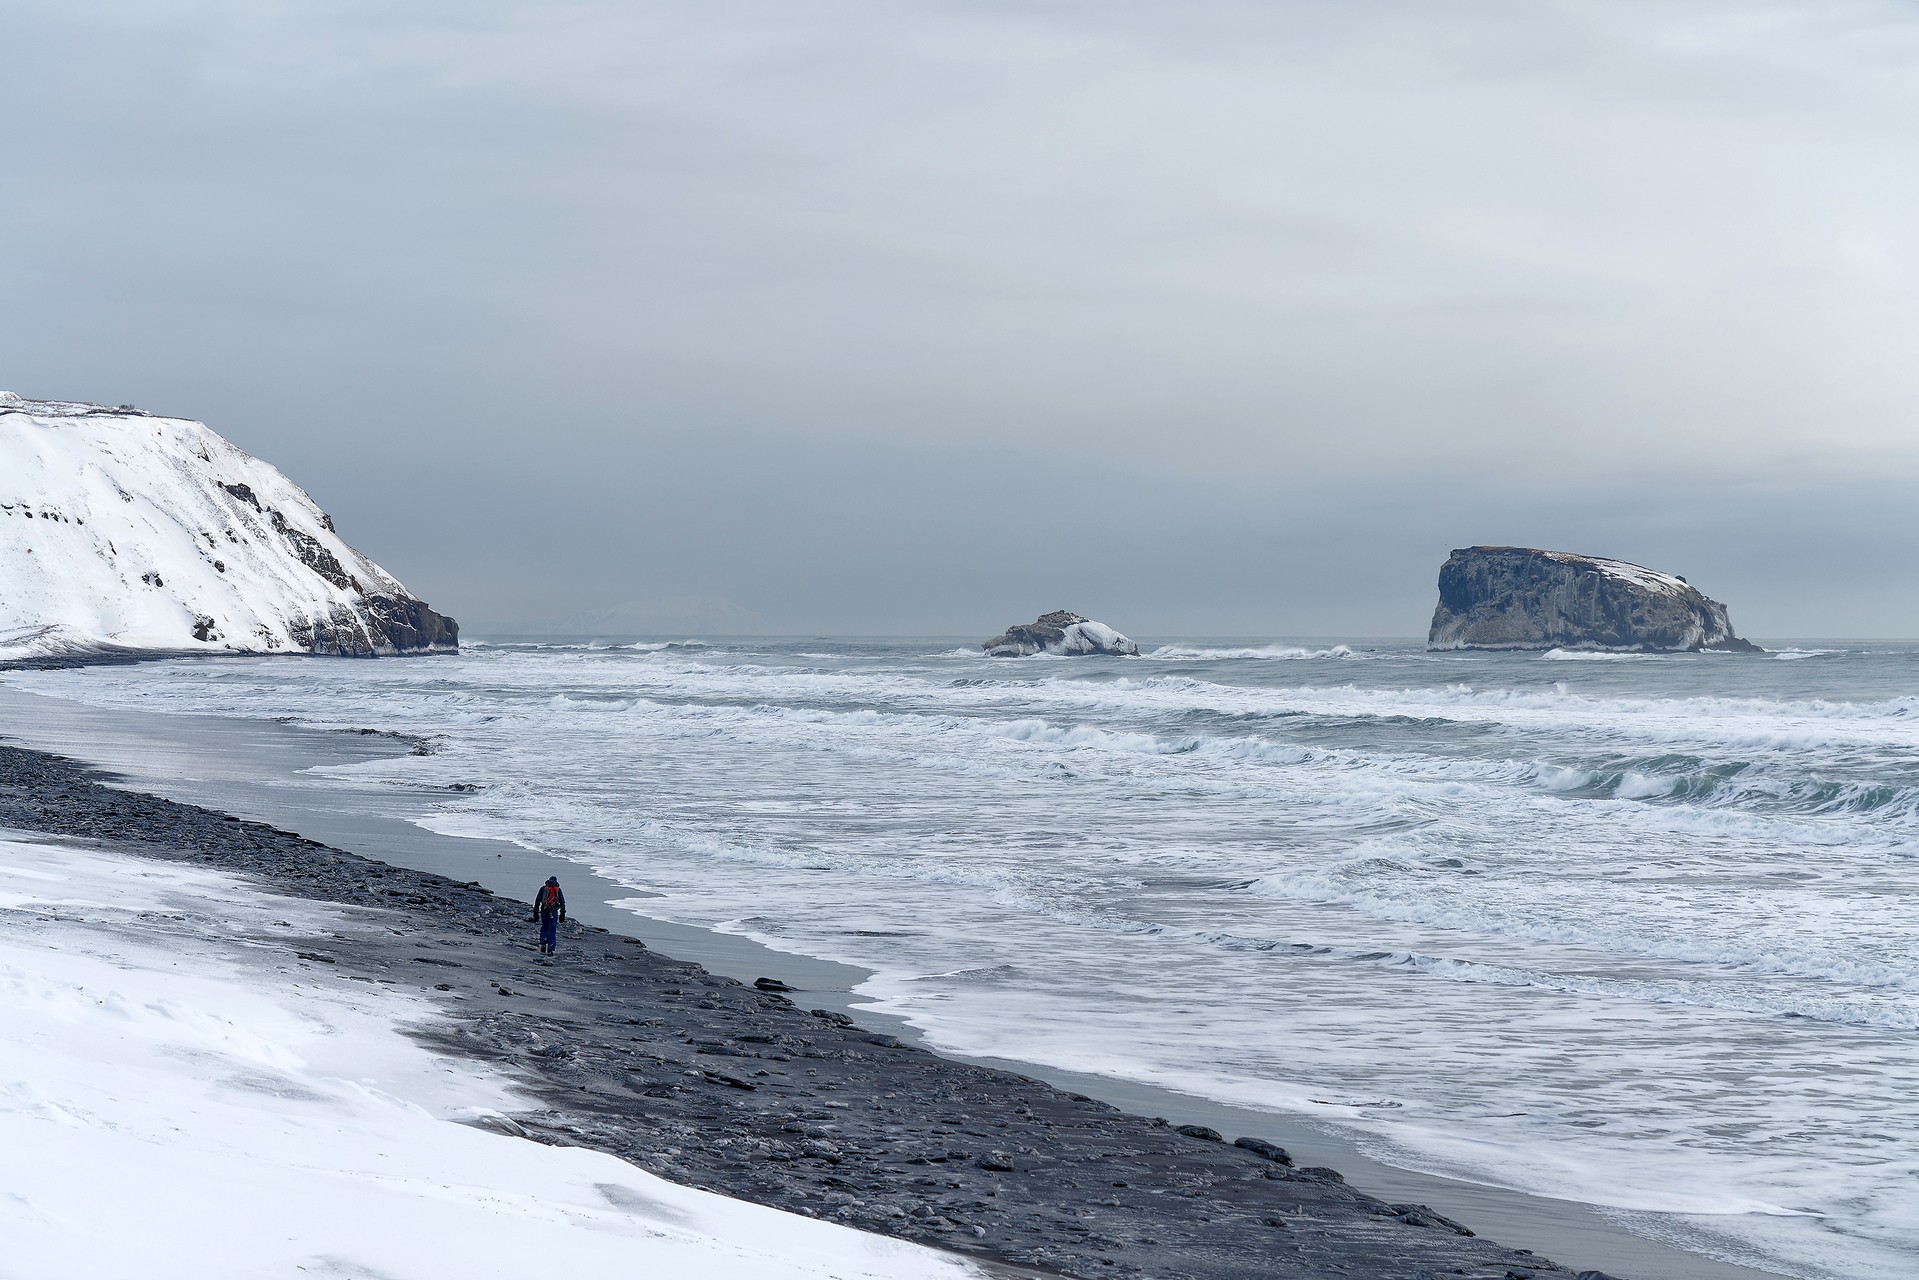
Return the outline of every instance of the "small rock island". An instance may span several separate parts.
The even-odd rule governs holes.
[[[1021,657],[1044,653],[1069,656],[1098,655],[1138,656],[1139,650],[1134,642],[1111,627],[1070,611],[1060,610],[1043,615],[1032,623],[1011,626],[1002,634],[984,642],[982,648],[991,657]]]
[[[1682,577],[1621,561],[1572,553],[1507,546],[1480,546],[1454,550],[1438,574],[1439,601],[1429,631],[1429,649],[1543,650],[1556,648],[1631,652],[1762,651],[1733,633],[1726,606],[1703,595]]]

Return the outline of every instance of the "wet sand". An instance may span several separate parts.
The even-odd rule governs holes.
[[[911,1029],[860,1008],[852,991],[866,971],[771,950],[745,939],[658,921],[607,904],[639,896],[574,864],[495,841],[443,837],[350,803],[351,787],[331,780],[300,783],[299,769],[410,749],[394,739],[323,734],[265,723],[105,712],[0,688],[0,732],[123,771],[132,785],[267,821],[391,864],[525,896],[549,872],[562,875],[578,922],[646,940],[656,951],[584,932],[555,967],[535,959],[520,908],[490,900],[480,933],[464,917],[476,893],[423,878],[393,943],[331,960],[361,967],[373,980],[406,981],[423,962],[392,951],[474,947],[488,973],[478,987],[441,976],[464,1032],[444,1047],[511,1064],[537,1082],[553,1112],[527,1121],[533,1136],[603,1147],[664,1175],[770,1204],[1050,1272],[1190,1276],[1569,1273],[1536,1257],[1454,1233],[1445,1220],[1612,1274],[1652,1280],[1730,1280],[1767,1274],[1717,1263],[1631,1236],[1586,1207],[1407,1172],[1366,1159],[1340,1138],[1297,1119],[1228,1107],[1154,1088],[1011,1063],[960,1063],[913,1049]],[[259,866],[261,829],[171,808],[147,813],[142,845],[197,832],[197,859],[232,868],[240,852],[207,845],[207,831],[248,833],[243,868],[280,890],[348,900],[389,898],[400,876],[297,842]],[[1173,1129],[1183,1124],[1264,1136],[1289,1150],[1294,1167],[1334,1165],[1368,1193]],[[70,778],[68,811],[46,821],[81,823],[107,793]],[[734,983],[771,975],[802,989],[792,1010]],[[297,863],[319,857],[332,869],[324,883],[302,876]],[[755,1079],[725,1069],[735,1057],[770,1075]],[[417,919],[426,904],[452,912],[456,922]],[[807,1013],[857,1014],[856,1028]],[[808,1142],[838,1148],[807,1155]]]

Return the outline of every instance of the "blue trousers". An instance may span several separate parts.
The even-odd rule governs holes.
[[[548,913],[541,916],[540,941],[542,950],[546,952],[557,952],[557,943],[558,917],[557,913]]]

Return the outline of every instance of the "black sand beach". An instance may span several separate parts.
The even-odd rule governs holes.
[[[915,1029],[860,1004],[852,991],[867,975],[859,968],[769,949],[747,938],[671,923],[633,912],[645,894],[593,875],[585,866],[498,841],[440,835],[404,819],[405,795],[370,794],[337,777],[311,778],[306,770],[408,751],[413,744],[382,736],[322,732],[274,722],[105,710],[0,686],[0,732],[47,751],[91,762],[114,788],[156,792],[212,810],[240,813],[386,862],[489,885],[510,897],[525,893],[550,871],[565,878],[575,915],[745,982],[769,973],[806,989],[793,997],[805,1007],[852,1013],[865,1028],[917,1041]],[[1338,1135],[1290,1115],[1250,1111],[1142,1084],[1066,1072],[1033,1064],[978,1062],[1098,1098],[1126,1112],[1209,1126],[1228,1135],[1264,1133],[1285,1144],[1299,1165],[1330,1165],[1385,1203],[1425,1203],[1478,1230],[1593,1269],[1641,1280],[1763,1280],[1776,1274],[1714,1260],[1629,1233],[1586,1206],[1401,1169],[1372,1160]],[[1289,1274],[1264,1270],[1264,1260],[1248,1256],[1237,1275]],[[6,819],[37,830],[31,813]],[[1529,1257],[1526,1264],[1541,1274],[1554,1273]],[[422,810],[445,796],[421,795]],[[88,802],[69,796],[64,809]],[[305,892],[298,880],[282,890]]]
[[[293,941],[292,958],[343,976],[420,990],[444,1006],[449,1020],[421,1035],[438,1048],[512,1071],[546,1107],[517,1118],[517,1129],[537,1141],[594,1146],[682,1183],[953,1250],[992,1264],[1041,1274],[1178,1277],[1460,1276],[1494,1278],[1575,1274],[1556,1264],[1488,1241],[1420,1205],[1384,1202],[1351,1189],[1333,1170],[1295,1167],[1284,1152],[1138,1117],[1023,1076],[949,1060],[680,961],[597,927],[569,924],[556,962],[537,958],[522,904],[438,875],[389,866],[261,824],[105,785],[72,762],[11,746],[0,750],[0,826],[86,840],[144,856],[188,861],[244,875],[277,892],[366,907],[365,924],[347,935]]]

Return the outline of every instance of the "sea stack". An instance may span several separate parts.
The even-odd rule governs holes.
[[[1032,623],[1011,626],[1002,634],[984,642],[982,647],[989,656],[1022,657],[1042,653],[1074,656],[1102,654],[1137,657],[1139,650],[1134,642],[1111,627],[1070,611],[1060,610],[1043,615]]]
[[[1734,634],[1726,606],[1701,594],[1685,578],[1621,561],[1572,553],[1506,546],[1481,546],[1454,550],[1439,572],[1439,600],[1429,632],[1429,649],[1543,650],[1557,648],[1622,652],[1761,651]]]
[[[0,659],[29,659],[117,652],[279,652],[363,656],[457,649],[458,625],[413,596],[391,575],[340,539],[329,516],[276,468],[243,452],[199,422],[150,414],[132,407],[28,400],[0,391]]]

